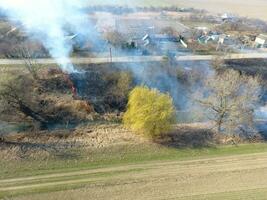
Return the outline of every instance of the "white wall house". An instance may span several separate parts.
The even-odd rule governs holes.
[[[267,48],[267,35],[261,34],[257,37],[256,38],[255,43],[255,47],[260,48]]]

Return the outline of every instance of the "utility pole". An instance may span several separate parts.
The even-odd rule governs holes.
[[[112,54],[112,48],[110,46],[110,63],[114,62],[113,61]]]

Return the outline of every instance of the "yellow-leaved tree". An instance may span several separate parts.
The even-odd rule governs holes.
[[[132,90],[130,94],[126,112],[123,117],[123,121],[126,126],[136,132],[152,138],[158,136],[167,132],[171,130],[172,125],[176,120],[175,109],[172,98],[168,94],[164,94],[155,89],[149,89],[148,87],[138,86]]]

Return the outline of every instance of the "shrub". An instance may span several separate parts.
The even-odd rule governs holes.
[[[150,89],[146,87],[135,87],[131,92],[129,97],[129,101],[127,106],[127,110],[123,117],[123,121],[126,126],[136,132],[152,138],[160,135],[169,131],[170,131],[172,123],[176,122],[175,121],[175,109],[173,105],[172,99],[169,95],[160,93],[157,89]]]

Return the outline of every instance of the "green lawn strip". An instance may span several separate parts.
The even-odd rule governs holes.
[[[216,148],[189,149],[166,149],[164,148],[159,151],[151,152],[143,154],[137,154],[141,157],[137,157],[136,153],[130,154],[124,154],[125,157],[118,162],[111,159],[112,164],[101,165],[102,169],[105,166],[123,166],[125,164],[150,163],[154,161],[163,161],[186,160],[192,160],[196,158],[210,158],[224,156],[237,155],[259,153],[267,152],[267,144],[262,143],[260,144],[245,144],[237,146],[220,146]],[[92,181],[91,183],[88,179],[88,182],[84,183],[79,183],[63,185],[59,185],[51,187],[50,186],[39,188],[21,190],[5,192],[0,193],[0,198],[24,195],[28,194],[41,193],[73,189],[84,187],[95,183]],[[103,181],[107,185],[107,181],[114,176],[120,173],[130,173],[131,171],[126,172],[114,172],[100,173],[95,177],[108,177]],[[67,171],[63,167],[59,172],[63,173],[68,171],[68,172],[82,170],[85,165],[79,168],[68,168]],[[74,179],[71,177],[66,177],[66,179],[60,179],[60,181],[68,180],[78,180],[82,177],[79,176]],[[93,169],[97,168],[99,162],[94,162],[94,166],[89,166]],[[55,173],[55,171],[51,169],[50,173]],[[218,194],[216,195],[229,195],[224,193],[222,194]],[[59,181],[55,178],[52,182]],[[211,198],[212,200],[213,196],[211,196],[205,199]],[[87,178],[84,175],[83,178]],[[86,169],[88,169],[88,164]],[[139,169],[142,171],[143,169]]]
[[[267,192],[267,188],[260,188],[258,189],[251,189],[236,191],[232,191],[215,193],[205,194],[195,195],[191,195],[180,197],[170,198],[168,199],[187,200],[242,200],[257,200],[266,200]],[[59,185],[51,187],[49,186],[41,188],[37,188],[24,190],[12,191],[13,192],[0,193],[0,199],[3,198],[10,198],[20,196],[32,195],[36,194],[47,193],[51,193],[59,191],[75,190],[78,189],[94,187],[99,185],[104,186],[118,184],[110,180],[104,180],[106,181],[98,182],[96,186],[95,184],[97,183],[93,181],[84,183],[71,184],[63,185]]]
[[[94,180],[98,178],[102,178],[111,177],[123,174],[134,173],[145,171],[146,170],[151,168],[136,168],[134,169],[110,171],[106,172],[101,172],[91,173],[79,175],[73,175],[60,177],[44,178],[40,178],[33,180],[20,181],[8,183],[4,183],[0,185],[0,190],[2,188],[23,186],[48,183],[54,183],[64,181],[76,180],[83,179],[90,179]]]
[[[257,200],[266,200],[267,194],[267,188],[261,188],[259,189],[252,189],[237,191],[225,192],[209,194],[197,195],[179,198],[176,199],[180,200],[178,199],[185,200]]]
[[[84,176],[76,179],[69,179],[71,181],[78,181],[75,183],[58,184],[51,186],[43,186],[16,190],[6,191],[0,192],[0,199],[3,198],[7,198],[25,195],[37,194],[44,193],[49,193],[59,191],[69,190],[74,189],[80,189],[84,187],[94,187],[98,185],[104,186],[113,184],[112,185],[120,183],[120,181],[114,183],[114,176],[117,176],[121,174],[130,173],[135,173],[140,172],[146,170],[144,169],[134,169],[132,170],[127,170],[118,172],[114,172],[102,173],[98,174],[98,178],[103,177],[101,178],[105,178],[100,180],[95,180],[96,177],[93,178]],[[57,181],[51,182],[50,181],[47,183],[57,183]],[[92,178],[92,180],[87,180],[87,178]],[[59,180],[62,181],[68,181],[68,179],[65,180]]]
[[[0,164],[0,179],[19,177],[40,175],[56,173],[61,173],[89,169],[95,169],[120,166],[124,165],[162,161],[188,160],[205,158],[209,158],[221,156],[237,155],[267,152],[267,144],[263,143],[257,144],[244,144],[237,146],[220,146],[212,148],[184,149],[179,149],[163,147],[159,148],[144,148],[128,150],[120,150],[106,152],[102,151],[92,153],[92,159],[89,161],[82,156],[76,160],[71,159],[65,160],[58,159],[53,159],[46,161],[32,161],[32,160],[17,162],[8,162]]]
[[[53,192],[69,190],[76,189],[80,189],[87,186],[89,184],[87,183],[82,183],[78,184],[73,184],[63,185],[44,187],[40,188],[36,188],[24,190],[19,190],[8,192],[0,192],[0,199],[5,199],[5,200],[10,198],[14,198],[14,197],[27,195],[34,194],[49,193]]]

